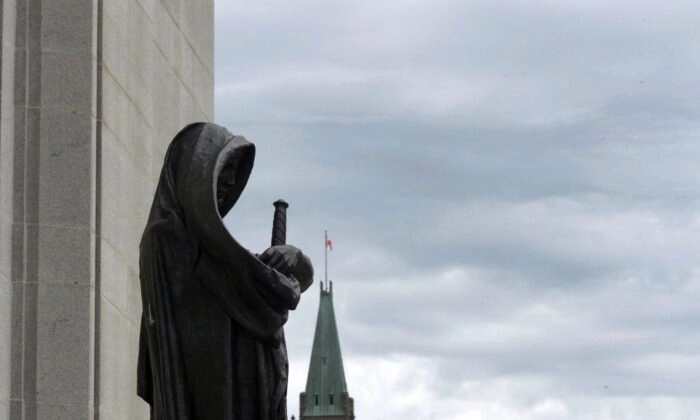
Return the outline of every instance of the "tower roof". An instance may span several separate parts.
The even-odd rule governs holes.
[[[341,394],[347,390],[336,322],[334,312],[332,296],[332,282],[329,282],[329,288],[325,289],[322,281],[321,288],[319,308],[309,369],[305,393],[309,402],[304,411],[303,416],[316,416],[343,415],[343,410],[340,401]]]

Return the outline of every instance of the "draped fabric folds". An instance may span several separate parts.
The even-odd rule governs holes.
[[[221,126],[208,123],[197,123],[185,127],[173,140],[167,152],[149,216],[140,244],[140,275],[143,310],[138,365],[138,395],[151,405],[151,418],[157,420],[286,420],[287,357],[283,329],[289,311],[297,306],[300,296],[299,282],[291,275],[287,276],[267,266],[237,242],[224,226],[222,218],[233,206],[244,189],[253,166],[255,147],[243,137],[233,135]],[[222,170],[233,166],[235,186],[217,203],[217,187]]]

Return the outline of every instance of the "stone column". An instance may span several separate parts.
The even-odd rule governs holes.
[[[12,241],[12,211],[14,119],[13,107],[14,99],[14,63],[15,25],[15,0],[0,0],[0,109],[0,419],[8,419],[10,407],[10,380],[11,304],[12,286],[10,269]]]
[[[13,42],[3,43],[3,57],[14,55],[14,62],[6,66],[3,61],[3,104],[3,164],[1,177],[12,181],[2,183],[2,197],[9,197],[11,204],[3,207],[3,217],[10,217],[9,273],[11,282],[10,419],[88,419],[94,414],[95,272],[96,193],[95,186],[96,161],[97,47],[97,0],[16,0],[2,4],[7,23],[12,22],[15,30]],[[7,107],[11,95],[14,106]]]

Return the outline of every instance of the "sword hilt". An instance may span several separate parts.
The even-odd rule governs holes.
[[[286,201],[279,199],[273,203],[275,210],[273,218],[272,236],[271,241],[271,246],[284,245],[286,242],[286,211],[289,205]]]

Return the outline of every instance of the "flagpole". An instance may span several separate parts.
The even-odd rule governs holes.
[[[324,276],[326,287],[328,287],[328,279],[327,275],[328,267],[327,255],[328,249],[328,245],[327,230],[324,230],[324,255],[325,269]]]

